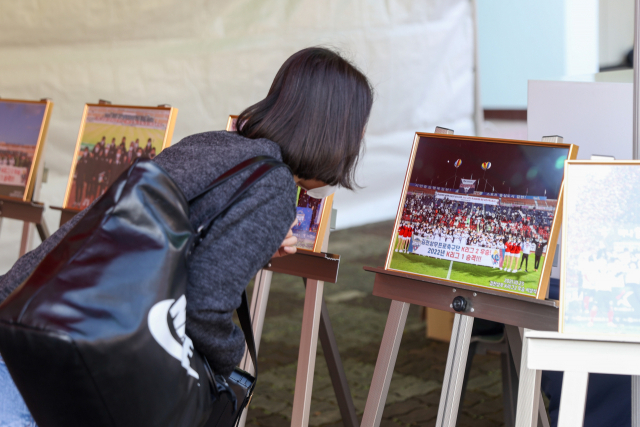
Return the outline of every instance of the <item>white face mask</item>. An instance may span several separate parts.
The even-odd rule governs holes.
[[[318,199],[322,199],[329,196],[334,193],[335,193],[338,187],[336,186],[326,185],[324,186],[315,188],[315,189],[310,190],[306,190],[308,195],[313,198]]]

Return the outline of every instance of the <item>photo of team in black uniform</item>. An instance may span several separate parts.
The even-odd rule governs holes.
[[[75,154],[75,158],[67,190],[64,207],[74,209],[84,209],[102,194],[136,159],[143,158],[153,159],[165,146],[170,138],[167,134],[171,113],[169,109],[161,108],[131,107],[106,105],[86,105],[85,110],[85,117]]]
[[[146,158],[153,159],[157,154],[152,139],[148,138],[145,145],[141,145],[139,139],[132,140],[127,142],[126,137],[122,137],[121,141],[116,145],[116,138],[112,138],[110,143],[105,142],[107,137],[103,137],[90,151],[88,145],[81,149],[79,158],[76,163],[74,176],[73,201],[69,206],[75,208],[84,208],[94,201],[97,197],[101,196],[113,181],[132,164],[136,158]]]

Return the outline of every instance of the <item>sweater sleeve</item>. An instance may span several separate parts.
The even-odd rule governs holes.
[[[233,311],[240,305],[242,293],[251,279],[269,260],[279,247],[295,217],[295,188],[291,175],[283,171],[273,171],[274,176],[287,174],[287,185],[273,185],[274,180],[269,180],[270,185],[258,185],[251,190],[222,217],[218,219],[202,243],[193,253],[189,268],[189,284],[187,288],[187,331],[197,349],[205,355],[216,373],[229,376],[243,356],[245,346],[243,333],[232,321]]]

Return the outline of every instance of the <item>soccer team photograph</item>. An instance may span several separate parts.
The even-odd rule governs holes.
[[[536,295],[547,253],[563,175],[563,163],[568,154],[567,148],[457,140],[443,140],[433,137],[421,137],[416,150],[409,181],[406,186],[388,259],[388,267],[395,270],[509,291],[531,296]]]

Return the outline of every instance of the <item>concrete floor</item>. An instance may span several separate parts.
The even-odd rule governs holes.
[[[330,238],[329,252],[342,255],[338,284],[325,283],[325,297],[358,415],[362,416],[388,312],[390,301],[372,296],[373,274],[363,271],[362,266],[383,266],[391,235],[392,221],[334,232]],[[290,424],[304,293],[304,286],[300,278],[274,274],[259,355],[260,374],[255,395],[249,409],[247,426],[286,426]],[[449,344],[426,339],[425,334],[425,323],[420,320],[420,307],[411,306],[381,425],[385,427],[398,426],[432,426],[435,422]],[[501,373],[499,355],[475,356],[461,415],[457,426],[503,426]],[[321,349],[319,344],[318,356],[316,366],[310,420],[310,426],[338,427],[343,425]]]

